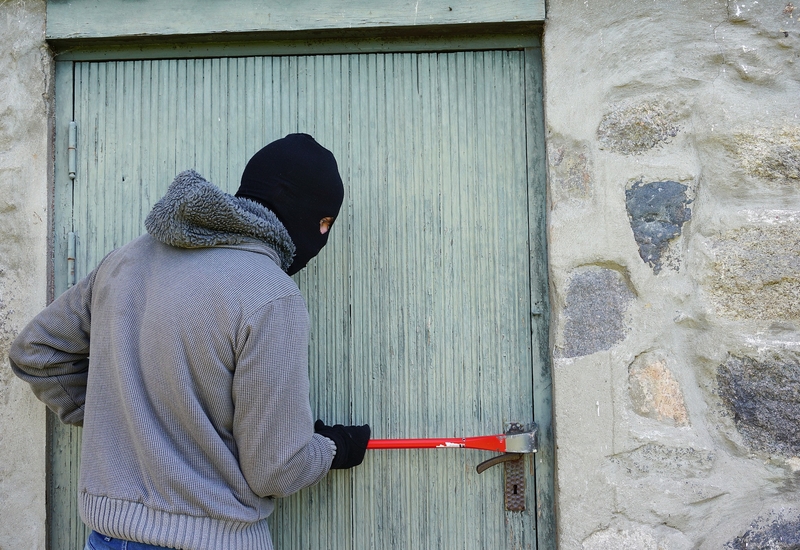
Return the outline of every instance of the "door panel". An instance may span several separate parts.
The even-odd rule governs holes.
[[[78,127],[78,161],[71,213],[57,213],[57,223],[77,233],[76,276],[82,277],[109,251],[140,235],[147,212],[178,172],[191,167],[227,191],[234,192],[244,163],[261,146],[290,132],[308,132],[337,156],[346,189],[345,202],[326,249],[296,279],[308,303],[311,320],[310,376],[313,411],[328,422],[371,423],[374,437],[439,437],[498,433],[508,421],[533,421],[532,358],[531,293],[531,252],[529,206],[544,197],[529,197],[525,51],[499,51],[297,56],[75,63],[74,68],[74,117]],[[276,548],[534,548],[537,542],[533,478],[529,476],[527,512],[504,512],[502,466],[477,475],[473,467],[492,453],[451,450],[371,451],[359,469],[333,472],[317,486],[280,501],[270,521]],[[75,486],[76,431],[53,427],[53,486]],[[55,503],[54,519],[75,513]],[[56,519],[59,530],[72,529]]]

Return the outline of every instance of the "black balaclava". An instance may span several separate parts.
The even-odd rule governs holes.
[[[331,152],[320,145],[308,134],[290,134],[265,146],[250,159],[244,170],[236,196],[255,200],[273,211],[286,228],[296,248],[296,254],[286,273],[292,275],[302,269],[326,244],[329,233],[320,234],[320,221],[327,217],[337,218],[343,200],[344,189],[335,158]]]

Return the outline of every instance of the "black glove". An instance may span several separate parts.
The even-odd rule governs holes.
[[[332,426],[326,426],[323,421],[317,420],[314,426],[315,432],[333,441],[336,446],[336,452],[330,469],[345,469],[354,467],[361,464],[365,456],[367,444],[370,438],[371,431],[369,425],[357,426],[344,426],[340,424]]]

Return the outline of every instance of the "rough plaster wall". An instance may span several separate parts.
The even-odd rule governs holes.
[[[792,548],[800,544],[800,463],[796,441],[783,436],[796,432],[799,367],[800,219],[800,67],[800,10],[785,1],[764,0],[743,2],[550,0],[545,38],[547,132],[551,205],[549,230],[554,322],[554,379],[558,457],[559,544],[562,549]],[[0,358],[5,364],[9,339],[45,302],[50,57],[43,43],[44,1],[0,0],[0,212],[3,216],[0,261]],[[0,549],[44,548],[44,412],[28,391],[0,367]],[[637,199],[639,189],[668,189],[665,201],[655,192]]]
[[[51,60],[44,42],[45,2],[29,0],[0,0],[0,155],[0,309],[0,465],[0,550],[43,549],[45,540],[45,409],[32,395],[28,388],[13,377],[7,363],[7,352],[11,341],[20,328],[46,303],[47,186],[50,157],[48,119],[51,108]]]
[[[549,249],[553,303],[554,387],[560,549],[800,548],[800,370],[800,20],[800,8],[785,0],[707,1],[685,0],[549,0],[544,42],[546,124],[549,167]]]

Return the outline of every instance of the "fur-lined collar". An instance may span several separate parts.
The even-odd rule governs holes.
[[[157,202],[145,220],[145,226],[149,234],[159,241],[172,246],[183,248],[199,248],[240,244],[257,240],[273,248],[280,258],[282,270],[286,270],[291,263],[295,252],[295,247],[283,225],[273,212],[256,202],[225,193],[193,170],[187,170],[177,175],[162,199]]]

